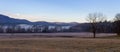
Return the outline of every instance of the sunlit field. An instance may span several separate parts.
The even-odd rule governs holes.
[[[79,36],[80,37],[73,36],[75,37],[67,36],[59,36],[61,37],[55,36],[56,37],[46,36],[47,37],[43,36],[41,38],[38,34],[40,33],[34,33],[30,34],[32,33],[28,34],[31,36],[23,36],[23,33],[22,35],[21,33],[22,36],[21,37],[20,34],[15,34],[13,35],[9,35],[9,37],[7,33],[6,36],[6,37],[1,34],[0,35],[1,35],[0,39],[1,37],[0,44],[0,52],[120,52],[120,38],[114,35],[110,36],[101,37],[101,36],[96,38],[92,38],[92,36],[90,37],[85,37],[81,36],[81,37]],[[83,34],[83,33],[76,33],[77,35],[79,34]],[[69,35],[71,35],[71,33],[67,34]],[[33,36],[32,34],[37,34]],[[64,34],[62,33],[60,33],[60,34]],[[66,34],[68,33],[64,33],[65,34]],[[85,34],[87,33],[84,33],[84,35]],[[53,32],[52,34],[54,34]],[[18,35],[19,35],[18,37],[17,35]]]

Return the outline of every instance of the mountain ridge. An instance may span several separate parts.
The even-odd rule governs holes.
[[[80,23],[74,22],[69,23],[61,22],[52,22],[40,21],[32,22],[25,19],[18,19],[12,18],[6,15],[2,14],[0,14],[0,23],[3,24],[26,24],[39,25],[44,25],[48,26],[48,25],[61,26],[71,26],[79,24]]]

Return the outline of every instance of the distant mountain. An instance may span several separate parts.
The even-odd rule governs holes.
[[[34,22],[32,23],[37,25],[38,24],[47,26],[48,25],[58,25],[50,22],[42,21],[36,21],[38,22]]]
[[[5,15],[1,14],[0,15],[0,24],[26,24],[39,25],[43,25],[48,26],[49,25],[62,26],[73,26],[79,24],[75,22],[68,23],[60,22],[49,22],[43,21],[31,22],[27,20],[23,19],[15,19]]]
[[[0,23],[3,24],[27,24],[32,23],[30,21],[23,19],[17,19],[11,18],[8,16],[0,14]]]
[[[68,25],[73,26],[78,25],[80,23],[74,22],[67,23],[63,22],[53,22],[54,24],[66,26]]]
[[[78,23],[74,23],[70,22],[72,23],[59,22],[52,22],[40,21],[36,21],[38,22],[33,22],[33,24],[37,24],[48,25],[61,26],[74,26],[80,24]]]

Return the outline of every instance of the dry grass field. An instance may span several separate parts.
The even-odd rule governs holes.
[[[102,37],[96,38],[87,38],[71,37],[33,37],[25,38],[19,37],[18,39],[15,35],[15,37],[5,38],[5,37],[0,39],[0,52],[120,52],[120,38],[118,37],[114,37],[116,36],[112,37],[113,36],[108,37],[104,37],[100,38]]]

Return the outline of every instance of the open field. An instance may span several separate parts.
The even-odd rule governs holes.
[[[66,37],[41,37],[43,38],[39,37],[36,37],[36,36],[32,38],[31,35],[29,38],[25,38],[27,37],[26,35],[23,39],[22,37],[15,38],[16,36],[8,38],[7,37],[3,38],[0,39],[0,52],[120,52],[120,40],[117,36],[117,39],[115,35],[113,39],[111,35],[110,38],[105,36],[104,38],[82,38],[76,37],[78,38],[74,37],[71,38],[70,36],[69,38],[65,36]],[[2,33],[1,36],[3,36]]]
[[[93,37],[93,34],[92,33],[84,32],[82,33],[0,33],[0,38],[17,38],[21,37],[22,38],[27,38],[40,37],[71,37],[69,38],[73,37],[77,37],[80,38],[85,37],[83,38],[88,37],[86,38],[91,37]],[[105,37],[112,36],[116,36],[116,34],[104,33],[99,33],[95,36],[98,37]]]
[[[120,39],[95,39],[89,38],[85,39],[81,38],[29,38],[25,39],[26,38],[22,39],[4,39],[0,40],[0,52],[120,52]]]

